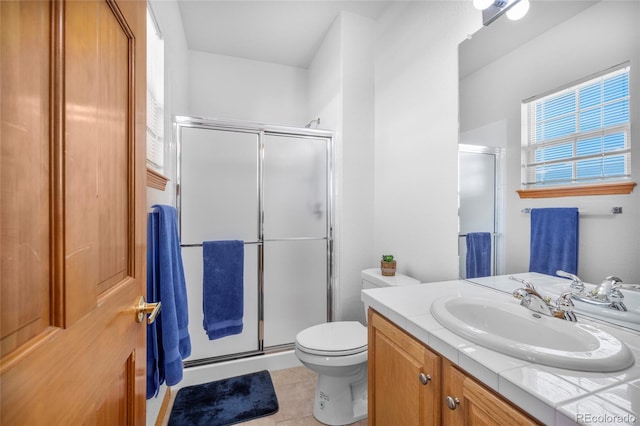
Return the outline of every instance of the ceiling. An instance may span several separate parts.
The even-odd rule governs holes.
[[[376,20],[393,2],[410,0],[177,0],[189,49],[199,51],[302,68],[308,68],[332,23],[342,10]],[[528,14],[521,21],[512,21],[503,17],[477,32],[460,46],[460,74],[461,78],[599,1],[594,0],[551,1],[534,0]]]
[[[177,0],[181,15],[186,38],[189,49],[303,68],[308,68],[328,29],[340,12],[346,11],[376,20],[393,1],[373,0],[354,0],[350,1],[334,0],[287,0],[283,1],[263,0],[246,1],[242,0]]]

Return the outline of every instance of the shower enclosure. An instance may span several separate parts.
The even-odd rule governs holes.
[[[184,365],[198,365],[292,348],[297,333],[308,326],[332,320],[333,260],[333,140],[331,131],[175,116],[173,120],[177,147],[177,206],[179,217],[183,260],[187,285],[192,353]],[[244,240],[244,328],[241,334],[210,341],[203,330],[202,291],[203,274],[202,242],[212,240]]]
[[[499,275],[503,269],[501,260],[502,256],[499,208],[501,197],[501,163],[503,155],[501,148],[459,144],[458,158],[459,232],[458,236],[459,274],[461,278],[466,279],[466,258],[467,252],[465,236],[471,232],[491,232],[491,275]]]

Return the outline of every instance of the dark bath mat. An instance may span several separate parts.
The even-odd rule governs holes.
[[[180,389],[176,396],[169,420],[169,426],[217,426],[230,425],[262,417],[276,413],[280,409],[269,372],[265,370],[258,372]]]

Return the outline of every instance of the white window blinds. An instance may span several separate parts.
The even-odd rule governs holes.
[[[592,183],[624,179],[630,177],[630,122],[629,65],[624,65],[550,94],[523,102],[523,124],[522,183],[524,188],[537,188],[547,186]]]
[[[164,43],[150,9],[148,7],[147,16],[147,133],[147,166],[163,174],[164,162]]]

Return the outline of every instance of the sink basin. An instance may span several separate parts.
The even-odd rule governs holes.
[[[523,307],[515,300],[500,300],[475,297],[447,297],[434,301],[431,307],[431,312],[438,322],[451,331],[475,343],[508,355],[531,362],[571,370],[605,372],[618,371],[630,367],[634,362],[634,358],[628,347],[614,336],[591,325],[568,321],[538,314]]]
[[[627,290],[623,289],[624,301],[627,311],[619,311],[588,303],[577,299],[573,299],[575,312],[584,314],[596,318],[640,331],[640,292]],[[553,300],[566,291],[570,291],[570,281],[564,280],[566,283],[547,284],[537,285],[537,288],[543,295],[552,297]],[[595,285],[589,284],[585,284],[586,290],[588,292],[595,288]]]

